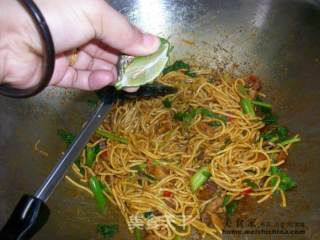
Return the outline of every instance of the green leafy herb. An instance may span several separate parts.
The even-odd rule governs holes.
[[[82,175],[85,173],[84,169],[81,165],[81,159],[79,156],[74,162],[77,166],[79,170]]]
[[[180,60],[179,60],[175,62],[171,65],[166,67],[163,71],[163,73],[164,75],[170,72],[179,70],[181,69],[190,70],[190,65]]]
[[[146,167],[147,169],[147,164],[145,163],[141,163],[143,164],[136,165],[133,167],[132,168],[133,170],[140,171],[145,171]]]
[[[261,111],[263,119],[261,120],[263,121],[265,125],[270,125],[277,124],[278,120],[278,119],[274,114],[273,116],[272,109],[272,105],[263,101],[261,97],[259,97],[259,96],[254,99],[256,100],[253,100],[253,104],[256,105],[257,109]]]
[[[233,201],[229,203],[226,207],[226,213],[228,217],[231,217],[235,212],[238,206],[238,201]]]
[[[175,120],[184,122],[188,122],[192,120],[193,118],[193,117],[190,113],[186,112],[177,112],[176,114],[175,112],[174,118]]]
[[[263,101],[261,101],[253,100],[252,103],[257,106],[259,106],[259,107],[264,109],[265,108],[272,109],[272,105]]]
[[[206,166],[201,168],[191,177],[191,181],[190,183],[192,192],[194,193],[209,179],[212,175],[209,171],[208,167]]]
[[[96,156],[99,153],[100,149],[99,144],[98,144],[93,147],[92,148],[87,146],[86,149],[86,165],[90,167],[92,167],[94,160],[95,162]]]
[[[268,133],[263,133],[261,134],[261,138],[266,141],[270,141],[274,136],[274,133],[273,135],[271,131],[270,133],[266,132]]]
[[[196,73],[190,70],[186,72],[185,73],[185,74],[191,77],[195,77],[198,75]]]
[[[280,178],[280,182],[281,180],[279,187],[280,188],[284,191],[287,191],[297,186],[296,182],[290,177],[284,171],[279,168],[275,166],[272,166],[270,169],[271,176],[272,175],[278,175]],[[271,185],[274,186],[276,185],[277,181],[276,179],[271,179]]]
[[[174,119],[180,121],[187,122],[193,120],[194,117],[198,114],[200,114],[204,117],[206,117],[218,119],[225,123],[227,122],[227,120],[226,116],[219,114],[213,112],[208,109],[199,107],[201,108],[192,108],[191,110],[183,112],[178,112],[174,115]],[[219,123],[221,124],[220,121]]]
[[[226,195],[225,196],[223,200],[222,207],[223,207],[227,206],[230,201],[231,197],[232,196],[228,194]]]
[[[280,142],[281,141],[285,141],[283,140],[287,139],[289,131],[288,128],[279,126],[277,129],[277,133],[279,137]]]
[[[167,67],[163,70],[163,73],[164,75],[168,73],[173,71],[184,70],[185,74],[191,77],[195,77],[197,75],[191,69],[190,65],[180,60],[178,60],[171,65]]]
[[[144,218],[149,219],[151,219],[153,216],[153,212],[145,212],[144,214]]]
[[[110,132],[103,129],[98,129],[97,128],[96,133],[99,135],[105,138],[112,140],[117,141],[124,144],[128,144],[129,140],[127,138],[116,135]]]
[[[234,213],[236,210],[238,206],[238,201],[230,201],[231,199],[231,195],[227,194],[227,196],[226,194],[223,200],[222,207],[226,207],[226,211],[227,217],[231,217]]]
[[[115,236],[119,231],[118,225],[114,224],[108,225],[102,224],[98,224],[97,227],[97,231],[102,237],[107,238],[111,238]]]
[[[258,107],[256,108],[262,112],[262,113],[266,115],[271,114],[272,114],[272,105],[267,103],[259,96],[258,96],[252,101],[254,101],[256,106]]]
[[[278,120],[279,119],[275,116],[270,112],[271,113],[266,114],[264,117],[262,121],[263,121],[265,125],[270,125],[277,124]]]
[[[222,126],[222,123],[218,121],[212,121],[214,122],[210,122],[209,125],[209,126],[213,127],[217,127]]]
[[[72,143],[76,136],[74,134],[67,131],[63,129],[58,129],[57,131],[57,135],[68,145],[70,145]]]
[[[145,177],[146,179],[151,181],[152,182],[156,181],[157,179],[153,176],[147,173],[146,172],[147,165],[146,163],[142,163],[142,164],[137,165],[131,168],[132,169],[138,171],[138,172],[140,175],[141,176]]]
[[[249,187],[251,187],[253,189],[258,189],[258,185],[250,180],[248,179],[246,179],[242,182],[244,183]]]
[[[213,118],[218,119],[225,123],[227,122],[227,117],[223,115],[219,114],[213,112],[208,109],[204,108],[196,108],[195,110],[194,108],[195,114],[200,114],[205,117]]]
[[[295,136],[291,138],[283,141],[279,143],[279,144],[283,146],[288,145],[294,143],[300,142],[301,140],[302,139],[298,136]]]
[[[273,143],[277,143],[286,141],[286,140],[288,136],[288,132],[289,132],[287,128],[279,126],[271,131],[264,133],[260,136],[266,141],[268,141]]]
[[[172,102],[167,98],[162,101],[162,102],[165,108],[171,108],[172,106]]]
[[[156,180],[158,179],[153,176],[144,172],[141,172],[142,175],[146,178],[152,182],[158,181]]]

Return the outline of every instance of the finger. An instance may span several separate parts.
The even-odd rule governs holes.
[[[89,55],[95,58],[99,58],[103,60],[107,61],[114,64],[117,64],[119,56],[119,52],[114,49],[111,48],[96,42],[91,42],[83,48],[83,52],[84,51]]]
[[[101,70],[88,71],[76,70],[70,67],[69,67],[64,76],[61,80],[54,84],[56,86],[67,88],[73,88],[85,90],[97,90],[105,86],[113,83],[115,79],[114,75],[111,71]]]
[[[56,86],[58,82],[60,82],[63,77],[64,77],[70,66],[70,58],[63,54],[59,54],[61,55],[58,55],[55,61],[55,66],[53,75],[50,81],[50,85],[55,86]]]
[[[90,69],[87,70],[103,70],[114,71],[116,74],[116,69],[115,65],[100,59],[93,59],[93,63]]]
[[[93,57],[87,54],[86,52],[82,51],[77,54],[77,55],[75,63],[72,65],[75,69],[82,70],[91,69],[93,64]],[[70,58],[72,56],[71,54]]]
[[[102,70],[109,71],[113,74],[114,80],[115,82],[117,79],[118,74],[116,66],[112,64],[106,62],[100,59],[94,59],[92,68],[90,69],[93,70]]]
[[[79,53],[76,61],[72,66],[72,67],[78,70],[95,70],[99,69],[104,70],[111,70],[116,67],[111,63],[107,61],[99,59],[100,58],[94,58],[83,51],[80,52]]]
[[[135,27],[122,15],[110,6],[103,0],[81,0],[77,1],[77,6],[73,6],[75,1],[71,0],[66,0],[62,1],[37,1],[38,6],[46,17],[46,20],[51,31],[55,47],[56,53],[60,53],[86,44],[89,40],[97,39],[103,42],[104,44],[129,55],[147,55],[154,52],[159,46],[160,42],[158,38],[152,35],[143,33]],[[41,52],[41,46],[40,41],[37,47]]]
[[[91,90],[97,90],[102,88],[108,85],[110,85],[114,84],[115,80],[114,72],[110,71],[102,70],[96,70],[92,71],[89,77],[89,85]]]
[[[101,7],[97,13],[95,10],[94,14],[91,12],[88,13],[93,22],[93,26],[95,29],[96,37],[104,43],[126,54],[133,55],[147,55],[152,53],[158,49],[160,42],[158,38],[150,34],[143,33],[129,22],[126,17],[125,17],[111,7],[106,3],[102,0]]]

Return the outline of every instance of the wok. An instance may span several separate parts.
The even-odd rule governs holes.
[[[184,58],[195,64],[230,69],[236,68],[237,73],[255,73],[262,79],[265,92],[268,96],[280,118],[282,123],[301,135],[303,142],[293,147],[286,167],[299,186],[288,194],[288,208],[280,208],[277,196],[261,206],[256,204],[252,209],[249,217],[259,217],[272,223],[286,223],[300,224],[296,227],[304,230],[304,234],[278,235],[273,239],[320,239],[320,210],[319,206],[320,160],[320,89],[320,2],[316,0],[262,0],[258,1],[246,0],[114,0],[109,3],[131,19],[130,20],[145,30],[168,37],[175,45],[173,56],[177,59]],[[78,131],[92,110],[86,100],[94,98],[94,94],[90,93],[49,88],[37,97],[26,100],[16,100],[0,97],[0,225],[3,225],[22,193],[33,193],[44,179],[65,147],[56,134],[57,128],[63,128],[74,132]],[[67,182],[63,181],[49,201],[52,212],[49,222],[34,239],[97,239],[96,230],[96,223],[118,223],[122,229],[115,239],[134,239],[128,232],[118,211],[110,206],[107,216],[102,216],[96,209],[95,202],[85,194],[76,190]],[[223,239],[256,239],[257,235],[249,234],[245,235],[225,234]],[[46,158],[34,150],[34,144],[40,139],[39,147],[50,155]],[[260,239],[270,239],[271,235],[260,235]]]

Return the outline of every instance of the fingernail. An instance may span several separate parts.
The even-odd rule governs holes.
[[[143,44],[147,51],[151,53],[155,51],[159,48],[160,42],[159,38],[153,35],[149,34],[144,34],[143,40]]]
[[[124,88],[123,89],[123,90],[130,93],[135,92],[139,90],[139,87],[126,87]]]

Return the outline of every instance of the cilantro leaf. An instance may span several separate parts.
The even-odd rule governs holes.
[[[280,182],[281,180],[279,187],[280,188],[284,191],[287,191],[297,186],[297,184],[292,178],[288,176],[288,174],[279,168],[275,166],[272,166],[270,170],[271,175],[278,175],[280,178]],[[277,182],[276,179],[272,179],[271,182],[272,187],[273,185],[274,187]]]
[[[106,238],[110,238],[114,237],[119,230],[118,225],[114,224],[109,225],[99,224],[97,226],[97,231],[102,237]]]
[[[167,108],[171,108],[172,106],[172,102],[167,98],[162,101],[164,107]]]
[[[229,203],[226,207],[226,213],[228,217],[231,217],[235,212],[238,206],[238,201],[233,201]]]
[[[170,72],[179,70],[181,69],[190,70],[190,65],[186,63],[181,60],[179,60],[175,62],[171,65],[167,67],[163,70],[163,73],[164,75]]]
[[[63,129],[58,129],[57,132],[57,134],[62,140],[63,141],[68,145],[70,145],[72,143],[76,136],[74,134]]]

